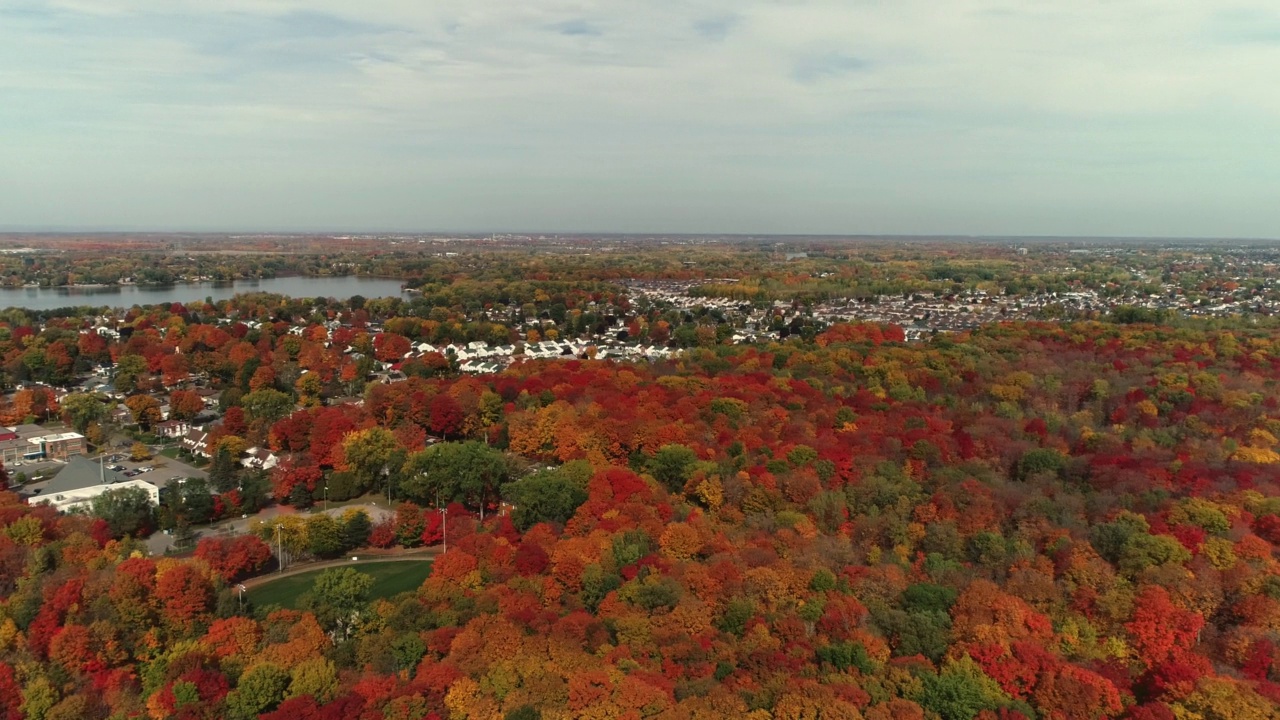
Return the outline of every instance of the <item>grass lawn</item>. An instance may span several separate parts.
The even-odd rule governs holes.
[[[390,561],[363,563],[352,563],[350,567],[375,578],[370,593],[371,599],[386,598],[400,593],[417,589],[430,574],[431,560],[415,561]],[[299,596],[310,590],[316,578],[324,569],[309,572],[283,578],[252,589],[245,594],[258,607],[274,604],[294,609]]]
[[[159,455],[173,459],[178,459],[178,454],[180,449],[177,447],[170,447],[160,451]]]

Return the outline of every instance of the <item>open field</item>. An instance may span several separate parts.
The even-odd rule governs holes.
[[[416,589],[430,574],[432,563],[428,559],[420,562],[388,561],[354,565],[355,569],[372,576],[374,580],[370,593],[371,599],[385,598]],[[256,606],[277,605],[288,608],[295,608],[299,597],[310,589],[316,578],[324,569],[285,577],[250,590],[247,595]]]

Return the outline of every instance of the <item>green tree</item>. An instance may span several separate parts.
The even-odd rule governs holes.
[[[360,480],[364,489],[370,489],[376,486],[380,477],[390,478],[392,471],[399,468],[391,468],[392,462],[401,448],[399,443],[390,431],[380,427],[374,427],[350,433],[344,440],[342,447],[344,457],[349,468]]]
[[[512,516],[513,523],[522,533],[540,522],[566,523],[587,499],[588,495],[580,485],[565,477],[558,471],[546,471],[533,474],[506,486],[503,494],[515,507]]]
[[[648,462],[648,468],[651,474],[671,492],[676,493],[681,492],[691,473],[697,458],[693,450],[683,445],[669,444],[661,447]]]
[[[347,550],[364,546],[367,542],[372,529],[372,523],[367,513],[362,510],[349,510],[343,515],[341,531],[343,548]]]
[[[301,662],[293,668],[288,693],[289,697],[311,696],[321,703],[331,700],[337,695],[339,687],[336,669],[333,662],[322,657],[315,657]]]
[[[71,393],[62,399],[61,406],[64,416],[74,429],[79,433],[84,434],[87,430],[90,423],[103,421],[107,414],[106,406],[98,395],[86,393]]]
[[[363,618],[367,611],[368,596],[374,580],[370,575],[346,567],[326,570],[320,573],[314,583],[311,591],[300,599],[300,605],[314,613],[320,624],[328,630],[337,632],[344,638],[350,638],[363,623]]]
[[[190,524],[208,523],[214,519],[215,503],[209,489],[208,483],[203,478],[188,478],[175,485],[168,485],[169,498],[168,503],[175,517],[181,519]]]
[[[1009,699],[994,680],[987,676],[973,660],[966,656],[960,660],[948,662],[938,675],[924,675],[924,687],[919,700],[921,706],[936,713],[944,720],[971,720],[984,710],[996,710],[1007,704]]]
[[[240,468],[236,460],[226,446],[219,446],[215,452],[208,473],[208,480],[218,492],[225,493],[237,487],[237,474]]]
[[[306,522],[306,532],[309,551],[316,556],[326,558],[333,557],[343,552],[344,546],[341,525],[330,515],[322,513],[311,517]]]
[[[398,671],[413,670],[426,653],[427,648],[425,644],[417,634],[410,633],[398,636],[391,644],[391,655],[395,662],[395,666]]]
[[[271,489],[268,473],[264,470],[239,470],[239,492],[241,499],[241,511],[251,514],[256,512],[266,505],[267,498]]]
[[[121,393],[130,394],[137,389],[139,380],[147,371],[147,362],[141,355],[124,355],[118,359],[115,366],[114,385],[116,390]]]
[[[1036,448],[1025,453],[1018,462],[1018,475],[1020,479],[1026,479],[1041,473],[1058,473],[1065,466],[1066,458],[1057,450],[1050,448]]]
[[[250,668],[241,676],[236,688],[226,696],[227,709],[230,717],[236,720],[253,720],[262,713],[270,711],[282,700],[290,682],[290,674],[274,664],[262,663]]]
[[[406,497],[424,506],[433,506],[438,499],[441,503],[461,502],[472,507],[483,507],[498,499],[503,487],[510,479],[510,463],[503,453],[477,440],[459,443],[439,443],[412,455],[405,461],[401,491]]]
[[[145,489],[138,487],[121,487],[107,490],[93,499],[90,505],[92,515],[105,521],[114,537],[132,536],[149,534],[155,525],[155,514],[150,495]]]
[[[260,420],[268,423],[272,423],[283,418],[291,413],[294,409],[294,401],[288,394],[269,388],[265,388],[244,395],[241,399],[241,405],[250,420]]]

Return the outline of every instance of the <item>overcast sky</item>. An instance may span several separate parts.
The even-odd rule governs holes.
[[[1280,237],[1280,5],[1256,0],[575,0],[0,0],[0,227],[232,230],[334,229],[1101,235]]]

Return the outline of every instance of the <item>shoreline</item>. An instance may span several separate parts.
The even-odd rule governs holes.
[[[199,285],[228,286],[243,282],[257,282],[298,278],[310,280],[343,279],[400,281],[402,290],[406,290],[407,278],[376,275],[278,275],[270,278],[239,278],[228,280],[182,280],[169,283],[101,283],[50,285],[0,285],[0,290],[50,290],[101,289],[135,287],[144,288],[164,288],[188,285]]]

